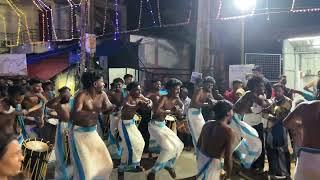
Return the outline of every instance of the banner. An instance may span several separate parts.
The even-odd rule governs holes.
[[[26,54],[0,54],[0,76],[10,76],[23,75],[27,75],[27,67]]]
[[[229,86],[231,89],[232,85],[232,81],[237,80],[242,80],[245,84],[246,80],[246,77],[245,79],[246,74],[251,73],[252,73],[252,69],[254,68],[254,64],[246,64],[244,65],[230,65],[229,68]]]

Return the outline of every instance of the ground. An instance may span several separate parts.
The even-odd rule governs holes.
[[[196,160],[193,152],[183,151],[180,158],[177,161],[175,168],[177,176],[176,180],[177,179],[190,180],[194,179],[197,171],[196,166]],[[231,179],[234,180],[246,180],[244,179],[252,180],[262,180],[267,179],[265,180],[271,179],[266,176],[256,175],[251,172],[246,172],[239,174],[239,167],[235,162],[233,175]],[[124,178],[119,178],[119,180],[123,179],[126,180],[146,180],[147,178],[146,174],[148,171],[147,172],[135,173],[125,173]],[[150,159],[147,154],[144,154],[141,164],[147,169],[151,168],[156,159],[157,158]],[[48,169],[47,179],[53,179],[54,175],[54,153],[52,153],[52,157]],[[161,170],[156,176],[156,180],[170,180],[172,179],[169,174],[166,170]],[[111,176],[111,180],[118,180],[117,169],[114,169]],[[294,170],[294,163],[292,163],[291,173],[293,174]],[[268,171],[268,165],[266,160],[265,170]]]

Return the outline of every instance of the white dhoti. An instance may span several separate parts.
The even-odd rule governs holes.
[[[72,165],[68,164],[68,159],[70,155],[70,153],[68,150],[68,143],[66,137],[66,135],[71,128],[71,124],[67,122],[59,122],[57,126],[56,132],[55,147],[55,155],[56,159],[55,170],[55,179],[60,180],[70,179],[71,176],[72,178],[71,166]]]
[[[173,131],[167,127],[165,121],[152,121],[148,123],[148,128],[150,135],[151,136],[152,136],[156,142],[160,147],[160,153],[158,157],[156,162],[151,171],[153,172],[157,172],[166,167],[173,168],[175,164],[176,161],[180,155],[183,150],[184,146],[184,144],[183,143]]]
[[[235,134],[235,143],[234,143],[232,148],[234,148],[235,152],[239,159],[242,166],[246,168],[250,168],[252,163],[259,157],[262,151],[262,144],[259,138],[259,136],[256,130],[246,123],[242,121],[241,122],[241,117],[237,114],[235,113],[229,126],[234,130]]]
[[[118,126],[120,118],[120,112],[113,112],[109,115],[109,119],[110,125],[108,135],[108,143],[107,145],[112,158],[113,159],[119,159],[121,158],[122,150],[120,143],[117,138],[116,135],[117,130],[118,132]]]
[[[102,180],[100,179],[108,180],[112,171],[113,167],[113,163],[107,148],[101,138],[97,133],[96,126],[90,127],[86,127],[74,126],[72,129],[69,140],[70,148],[72,156],[72,163],[74,167],[74,174],[73,179],[78,180]]]
[[[191,133],[194,146],[195,147],[197,146],[197,142],[201,132],[203,125],[204,127],[205,121],[202,115],[201,110],[202,109],[193,108],[189,108],[188,111],[187,118]]]
[[[144,148],[145,144],[144,140],[142,136],[135,123],[135,122],[134,118],[130,120],[120,120],[118,126],[119,134],[122,140],[121,143],[122,150],[121,163],[118,169],[119,172],[128,171],[134,169],[138,166],[140,166],[140,163]]]
[[[198,169],[197,178],[199,180],[220,180],[221,172],[222,168],[223,170],[223,165],[220,159],[212,158],[209,157],[198,151],[197,162]]]
[[[299,150],[296,166],[294,177],[294,180],[319,180],[320,178],[320,173],[319,169],[320,163],[320,149],[316,149],[310,148],[301,147]]]

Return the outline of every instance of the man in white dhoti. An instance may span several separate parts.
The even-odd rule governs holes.
[[[57,113],[57,117],[59,121],[57,125],[55,141],[55,155],[56,159],[55,174],[55,179],[60,180],[70,179],[72,176],[71,164],[67,163],[70,156],[70,152],[69,152],[67,147],[69,147],[68,142],[67,136],[71,128],[70,115],[74,105],[74,101],[75,100],[71,99],[70,88],[66,87],[59,88],[59,96],[52,99],[46,104],[47,107],[56,111]]]
[[[266,99],[264,94],[265,88],[265,83],[262,77],[254,75],[248,80],[247,85],[248,91],[236,102],[234,106],[234,110],[236,114],[234,122],[236,126],[233,126],[233,123],[230,125],[234,127],[239,127],[240,133],[234,129],[239,136],[239,137],[244,138],[240,144],[242,147],[245,143],[249,147],[247,152],[251,160],[256,160],[252,165],[251,162],[246,162],[246,164],[243,164],[247,169],[250,164],[251,168],[255,169],[257,173],[262,173],[264,169],[265,160],[264,139],[264,135],[262,117],[263,109],[270,105]],[[243,116],[243,122],[239,123],[241,119],[240,116]],[[260,157],[257,159],[254,157],[256,154]],[[248,127],[245,124],[252,126],[253,128]],[[249,154],[254,155],[251,158]],[[260,137],[260,142],[255,142],[259,140]],[[250,145],[248,140],[251,141]],[[245,135],[248,139],[244,137]]]
[[[320,79],[317,84],[317,91],[316,98],[317,100],[309,102],[304,102],[300,104],[285,118],[283,122],[285,127],[289,129],[301,129],[301,138],[302,140],[298,154],[295,172],[294,179],[297,180],[316,180],[320,179],[320,173],[319,169],[320,161],[320,141],[319,139],[320,133],[319,129],[320,125],[320,100]]]
[[[144,97],[141,93],[141,88],[138,82],[133,82],[127,85],[127,89],[129,93],[127,98],[124,104],[121,114],[121,119],[118,124],[119,134],[122,140],[121,144],[123,151],[122,150],[121,163],[119,167],[118,166],[118,171],[121,175],[124,171],[139,172],[144,170],[140,165],[141,158],[142,156],[145,143],[143,138],[135,123],[134,116],[137,110],[141,108],[145,108],[150,109],[152,108],[152,101],[149,99]]]
[[[69,139],[70,149],[72,156],[72,161],[74,168],[74,174],[73,179],[79,180],[96,179],[109,179],[113,166],[112,160],[107,148],[103,141],[97,132],[97,122],[99,113],[103,112],[103,113],[111,111],[113,107],[104,91],[104,82],[102,76],[94,72],[84,72],[81,78],[84,89],[79,92],[75,97],[75,105],[71,117],[73,125]]]
[[[28,91],[25,95],[25,97],[22,103],[22,108],[27,109],[28,113],[24,118],[26,130],[29,137],[29,138],[42,137],[42,131],[41,133],[42,128],[44,125],[44,114],[45,104],[47,100],[43,94],[42,83],[40,80],[34,79],[29,80],[29,84],[32,88],[29,93]]]
[[[194,146],[196,147],[197,142],[202,128],[205,123],[205,121],[201,112],[201,108],[206,106],[210,106],[215,103],[215,101],[212,94],[212,90],[215,84],[215,81],[213,77],[207,76],[209,77],[205,77],[203,83],[203,87],[201,87],[195,91],[191,100],[190,108],[188,109],[187,118],[190,127],[190,131],[191,133]]]
[[[174,167],[176,161],[179,157],[182,151],[184,146],[182,142],[174,132],[166,126],[165,119],[167,115],[181,116],[183,112],[183,104],[179,97],[180,89],[182,83],[180,80],[172,78],[168,80],[166,84],[166,88],[168,91],[168,95],[162,96],[157,107],[154,112],[153,120],[149,123],[149,127],[148,127],[150,135],[154,138],[156,142],[160,147],[160,153],[157,160],[155,164],[152,168],[148,175],[148,180],[155,180],[155,174],[162,169],[166,169],[173,179],[177,176],[175,172]]]
[[[108,142],[108,148],[110,152],[112,159],[120,159],[122,151],[120,143],[117,137],[116,138],[116,133],[118,130],[118,125],[121,118],[121,111],[124,101],[124,95],[122,91],[122,87],[124,82],[121,78],[117,78],[113,80],[113,89],[112,89],[107,93],[111,103],[115,106],[114,110],[110,113],[109,118],[109,122]]]
[[[232,169],[232,155],[233,151],[232,146],[234,139],[234,132],[229,126],[233,114],[232,109],[232,105],[229,101],[221,100],[214,105],[213,110],[215,113],[216,121],[209,121],[203,126],[198,142],[197,147],[199,152],[197,158],[198,170],[197,179],[208,180],[221,180],[221,172],[223,168],[226,170],[226,178],[230,178],[231,173]],[[224,159],[224,161],[221,160]]]

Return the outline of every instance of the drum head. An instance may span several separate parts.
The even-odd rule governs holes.
[[[46,120],[48,121],[47,122],[52,125],[56,125],[55,126],[58,124],[59,120],[54,118],[50,118]]]
[[[44,152],[49,150],[49,146],[45,143],[40,141],[29,141],[25,143],[25,147],[30,150],[37,152]]]
[[[165,118],[165,120],[170,121],[175,121],[177,119],[175,117],[171,115],[167,115]]]

